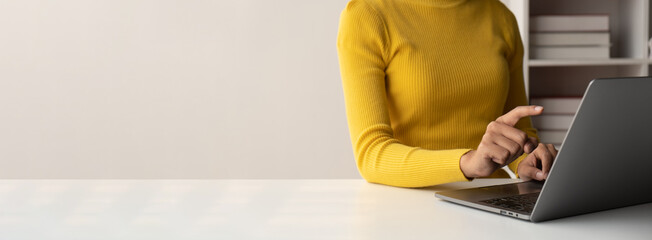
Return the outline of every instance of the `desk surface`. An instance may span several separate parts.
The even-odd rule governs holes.
[[[648,204],[555,220],[536,224],[464,207],[436,199],[433,195],[435,191],[477,186],[492,185],[514,181],[489,179],[463,183],[456,183],[421,189],[405,189],[366,183],[362,180],[0,180],[0,239],[229,239],[478,239],[506,238],[515,239],[649,239],[652,234],[652,204]]]

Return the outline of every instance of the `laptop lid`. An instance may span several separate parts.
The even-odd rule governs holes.
[[[652,202],[652,139],[652,78],[647,77],[639,78],[617,78],[592,80],[587,90],[541,192],[530,219],[535,222],[599,211],[638,204]]]

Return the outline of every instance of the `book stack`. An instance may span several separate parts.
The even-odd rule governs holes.
[[[530,22],[530,53],[531,59],[608,59],[610,55],[609,15],[540,15],[531,17]]]
[[[582,97],[558,97],[556,98],[531,98],[531,105],[544,106],[544,111],[542,115],[532,117],[533,126],[538,129],[538,135],[542,143],[554,144],[559,150],[574,117],[579,107]]]

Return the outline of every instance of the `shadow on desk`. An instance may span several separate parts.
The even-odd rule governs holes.
[[[640,225],[641,227],[650,228],[652,223],[652,203],[638,205],[602,211],[598,212],[563,218],[537,223],[543,225],[552,225],[574,223],[583,222],[581,223],[594,225],[596,224],[601,225],[609,223],[616,223],[620,225],[628,225],[633,226]]]

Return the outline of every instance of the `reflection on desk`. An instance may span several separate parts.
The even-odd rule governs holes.
[[[516,181],[507,179],[483,179],[465,183],[455,183],[420,189],[406,189],[367,183],[361,179],[342,180],[0,180],[0,239],[257,239],[489,239],[493,238],[510,239],[649,239],[652,234],[652,204],[648,204],[555,220],[536,224],[461,206],[434,198],[435,191],[500,184]]]

